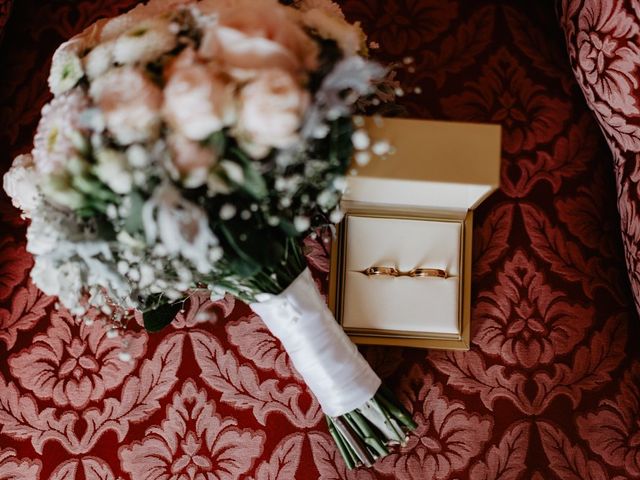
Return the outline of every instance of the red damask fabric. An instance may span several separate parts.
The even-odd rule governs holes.
[[[593,111],[612,150],[617,187],[617,203],[621,218],[621,227],[629,276],[633,290],[636,306],[640,312],[640,196],[639,192],[640,168],[640,2],[636,0],[563,0],[561,7],[561,23],[565,33],[572,67],[589,106]]]
[[[2,39],[4,28],[8,20],[13,0],[0,0],[0,40]]]
[[[0,479],[137,479],[150,480],[258,479],[555,480],[619,480],[640,478],[640,331],[625,270],[610,153],[571,70],[553,4],[542,2],[483,0],[347,0],[343,5],[350,19],[361,21],[375,47],[371,52],[383,61],[404,65],[398,76],[406,92],[401,101],[411,117],[502,123],[504,129],[502,189],[479,209],[474,240],[473,339],[469,353],[374,347],[363,348],[364,354],[416,418],[419,428],[408,444],[370,469],[347,472],[329,437],[318,405],[293,370],[286,354],[254,314],[230,297],[216,304],[196,297],[171,327],[157,336],[135,331],[127,335],[133,361],[123,365],[114,355],[121,339],[108,338],[95,313],[77,319],[55,309],[55,300],[38,292],[27,278],[32,261],[25,252],[24,225],[3,195],[0,207]],[[135,0],[78,0],[74,2],[23,0],[15,4],[0,55],[0,170],[6,170],[13,155],[29,150],[41,106],[47,101],[46,75],[50,56],[58,44],[101,16],[114,15],[131,6]],[[310,242],[310,262],[323,282],[328,268],[326,242]]]

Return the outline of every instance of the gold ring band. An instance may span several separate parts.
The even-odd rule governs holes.
[[[405,276],[415,278],[423,278],[430,277],[443,278],[445,279],[449,277],[445,270],[432,268],[415,268],[409,271],[401,271],[394,267],[380,266],[372,266],[358,272],[368,276],[387,276],[400,277]]]
[[[399,271],[394,267],[372,266],[360,272],[368,276],[399,276]]]
[[[446,271],[441,269],[429,268],[416,268],[408,272],[407,271],[407,276],[414,277],[430,277],[447,278],[448,276]]]

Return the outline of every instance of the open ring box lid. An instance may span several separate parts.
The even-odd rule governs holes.
[[[471,293],[473,210],[498,188],[500,175],[500,126],[496,125],[371,117],[364,120],[371,144],[386,140],[392,147],[392,153],[384,156],[371,155],[369,164],[355,167],[357,174],[348,176],[348,186],[341,204],[346,216],[338,227],[331,255],[329,304],[340,324],[355,343],[466,350],[470,344],[470,303]],[[447,271],[447,278],[371,277],[360,272],[371,266],[392,266],[403,272],[416,268],[436,268]]]

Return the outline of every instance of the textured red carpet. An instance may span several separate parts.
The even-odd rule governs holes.
[[[371,53],[382,60],[399,62],[413,56],[415,72],[406,68],[398,75],[407,93],[401,100],[411,117],[502,123],[504,135],[502,189],[478,211],[475,241],[473,339],[471,352],[457,353],[391,348],[363,348],[368,359],[414,414],[420,426],[408,445],[367,471],[346,472],[327,433],[319,407],[292,370],[285,354],[247,307],[231,300],[215,305],[195,300],[173,327],[160,335],[130,334],[134,361],[126,368],[114,359],[118,340],[108,339],[100,325],[87,326],[53,309],[53,300],[40,294],[27,279],[31,261],[24,249],[24,225],[3,195],[0,206],[0,478],[33,479],[315,479],[575,479],[640,479],[640,332],[625,268],[616,203],[612,156],[573,76],[554,6],[547,1],[360,0],[343,4],[350,19],[361,21],[378,48]],[[49,58],[57,45],[100,17],[114,15],[136,2],[132,0],[97,0],[59,1],[21,0],[15,4],[0,49],[0,169],[5,172],[13,155],[29,150],[41,107],[48,98],[46,80]],[[321,277],[328,269],[324,249],[317,243],[312,259]],[[196,324],[196,312],[215,312],[218,322]],[[0,1],[0,28],[9,3]]]

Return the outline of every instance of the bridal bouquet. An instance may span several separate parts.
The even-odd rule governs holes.
[[[48,83],[55,97],[43,109],[31,154],[20,155],[4,178],[4,188],[30,222],[27,233],[28,249],[36,260],[31,275],[37,286],[78,316],[92,307],[101,309],[115,324],[124,326],[135,310],[142,311],[145,327],[152,332],[168,325],[191,293],[206,289],[216,298],[230,292],[248,303],[280,340],[327,415],[328,426],[348,466],[368,465],[388,452],[388,445],[404,442],[414,424],[339,327],[312,280],[300,245],[312,229],[340,221],[339,201],[346,184],[344,176],[356,148],[361,159],[367,155],[368,139],[354,116],[356,108],[370,101],[386,71],[365,58],[366,48],[362,31],[345,20],[339,7],[326,0],[304,1],[288,7],[271,0],[169,0],[148,2],[123,15],[99,21],[64,44],[54,54]]]

